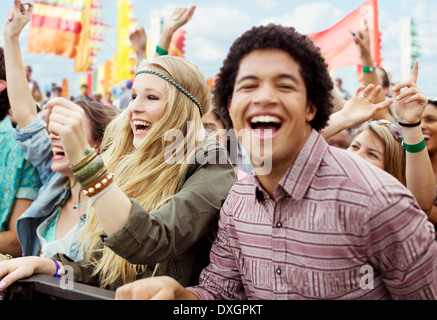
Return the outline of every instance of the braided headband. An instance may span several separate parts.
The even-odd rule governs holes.
[[[168,77],[158,72],[151,70],[141,70],[143,71],[138,71],[135,76],[135,78],[140,74],[152,74],[158,76],[163,79],[167,81],[174,86],[183,93],[198,106],[201,116],[202,118],[203,114],[203,108],[199,101],[191,94],[180,85],[176,82]]]

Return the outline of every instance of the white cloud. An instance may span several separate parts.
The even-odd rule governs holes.
[[[212,62],[217,61],[223,58],[223,51],[218,47],[214,41],[199,37],[194,37],[187,39],[186,44],[188,48],[187,54],[188,54],[195,60],[202,60],[206,62]]]
[[[283,15],[266,18],[261,20],[260,24],[264,25],[270,23],[282,24],[283,25],[295,27],[299,32],[304,33],[318,32],[331,27],[332,26],[347,15],[347,12],[334,6],[333,4],[324,2],[318,3],[307,4],[295,7],[291,13],[286,13]]]
[[[279,5],[277,1],[275,0],[244,0],[243,3],[257,9],[257,10],[264,11],[273,10],[278,9]]]
[[[193,19],[186,28],[194,36],[199,36],[217,39],[219,40],[224,38],[233,37],[245,31],[251,23],[251,19],[249,15],[240,9],[226,5],[221,5],[214,4],[207,6],[203,6],[197,9]]]

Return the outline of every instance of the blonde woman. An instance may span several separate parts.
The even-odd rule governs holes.
[[[407,186],[406,175],[406,156],[405,151],[402,146],[402,132],[401,128],[386,120],[380,120],[371,122],[364,124],[360,127],[352,132],[353,140],[347,151],[354,153],[360,156],[377,167],[389,173],[396,178],[405,186]]]
[[[200,117],[210,109],[209,93],[202,71],[194,64],[182,58],[164,56],[142,63],[132,88],[132,101],[127,110],[108,127],[103,144],[105,151],[100,159],[85,141],[83,113],[73,102],[57,98],[44,107],[51,110],[49,130],[63,138],[65,151],[73,164],[72,170],[89,198],[89,205],[86,224],[81,235],[85,256],[84,261],[74,262],[65,255],[58,255],[55,260],[36,258],[16,259],[0,263],[0,291],[17,280],[35,274],[46,274],[58,277],[62,275],[64,266],[68,265],[74,269],[75,281],[112,289],[140,278],[162,275],[168,275],[187,285],[197,283],[201,270],[209,263],[209,252],[217,225],[219,211],[236,179],[233,167],[227,157],[227,151],[214,139],[207,139]]]

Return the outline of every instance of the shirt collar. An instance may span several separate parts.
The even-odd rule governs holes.
[[[317,171],[322,163],[323,157],[328,149],[328,145],[325,139],[316,131],[313,129],[307,141],[294,162],[288,169],[275,189],[275,193],[278,192],[278,188],[281,188],[296,201],[302,200],[306,193]],[[258,178],[253,175],[253,182],[255,187],[254,191],[256,199],[261,201],[264,200],[265,192]]]
[[[5,118],[1,121],[0,122],[0,132],[7,132],[12,130],[10,129],[13,129],[11,122],[8,117],[9,116],[5,116]]]

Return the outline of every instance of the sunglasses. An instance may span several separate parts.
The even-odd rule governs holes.
[[[400,127],[386,120],[377,120],[377,121],[370,122],[372,123],[381,126],[386,127],[392,135],[396,141],[401,142],[402,144],[403,138],[402,131]]]

